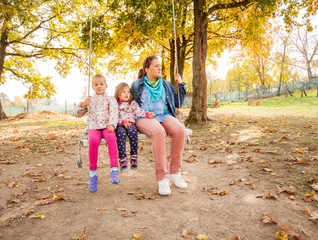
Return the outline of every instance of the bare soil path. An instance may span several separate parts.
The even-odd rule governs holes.
[[[317,118],[301,117],[225,111],[214,109],[209,111],[210,123],[200,126],[191,126],[194,132],[190,143],[184,150],[182,173],[184,178],[188,183],[188,189],[181,190],[171,185],[171,196],[159,196],[155,179],[150,140],[139,141],[139,170],[120,173],[121,185],[111,185],[109,179],[109,162],[105,145],[100,147],[99,164],[99,190],[95,193],[88,192],[88,167],[87,148],[82,149],[84,164],[82,170],[76,167],[78,141],[85,128],[84,120],[48,112],[37,114],[27,114],[0,122],[0,239],[188,239],[243,239],[247,240],[270,239],[318,239],[318,199],[313,189],[318,190],[318,129]]]

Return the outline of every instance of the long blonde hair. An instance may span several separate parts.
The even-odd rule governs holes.
[[[118,103],[120,101],[119,97],[120,95],[127,86],[130,92],[130,88],[128,84],[124,82],[122,82],[118,84],[115,89],[115,93],[114,96]],[[132,94],[130,94],[129,104],[133,101]]]

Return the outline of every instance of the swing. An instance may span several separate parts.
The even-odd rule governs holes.
[[[81,147],[87,147],[89,146],[88,137],[88,129],[86,128],[79,141],[78,146],[78,155],[77,166],[82,169],[82,164]],[[93,4],[93,0],[91,2],[91,6],[90,27],[90,31],[89,52],[89,64],[88,85],[88,96],[90,96],[90,85],[91,65],[91,52],[92,32],[92,18]],[[175,0],[172,0],[173,14],[174,31],[175,43],[176,64],[176,73],[178,73],[178,66],[176,38],[175,18],[174,1]],[[181,111],[179,111],[179,121],[184,125],[187,139],[186,140],[187,146],[190,142],[190,137],[192,134],[192,130],[187,128],[186,127],[182,122],[181,119]],[[150,138],[146,135],[142,133],[138,133],[138,140],[145,140]],[[102,137],[100,144],[101,145],[107,145],[106,140]],[[180,95],[178,90],[179,108],[180,110]]]

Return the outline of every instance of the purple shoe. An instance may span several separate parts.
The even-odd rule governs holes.
[[[118,184],[120,183],[120,179],[119,175],[118,170],[112,170],[110,173],[110,182],[113,184]]]
[[[90,192],[96,192],[98,189],[97,183],[98,179],[98,176],[96,175],[92,177],[89,177],[89,187],[88,187]]]

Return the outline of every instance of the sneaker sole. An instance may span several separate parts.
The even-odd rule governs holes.
[[[120,172],[125,172],[129,171],[129,168],[128,167],[122,170],[121,168]]]
[[[159,191],[159,195],[164,196],[169,196],[171,193],[172,192],[168,193],[160,193]]]

